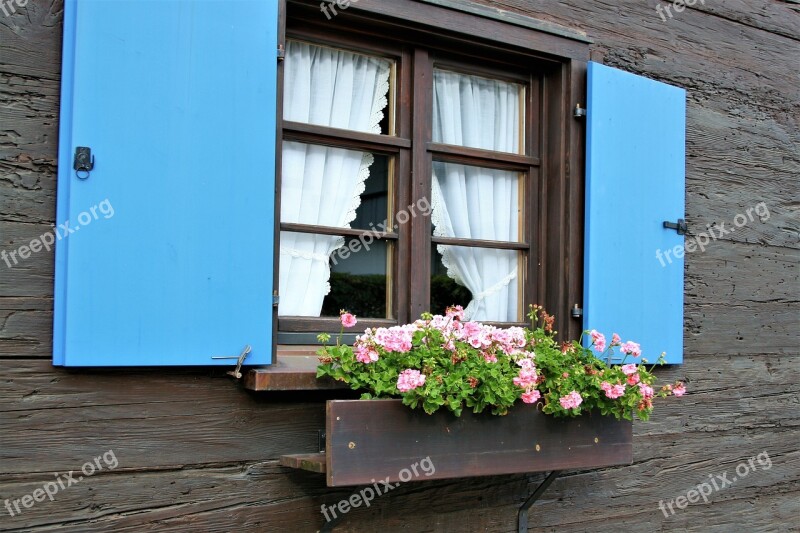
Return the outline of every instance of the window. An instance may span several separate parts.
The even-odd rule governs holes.
[[[308,343],[317,331],[337,331],[340,308],[356,313],[364,327],[391,325],[415,319],[423,310],[441,314],[448,305],[461,304],[471,319],[500,324],[523,324],[528,304],[541,302],[549,287],[562,288],[561,271],[546,274],[543,262],[548,212],[542,208],[550,187],[563,188],[566,151],[561,139],[566,133],[563,116],[549,115],[565,100],[567,89],[561,78],[565,64],[518,51],[485,47],[442,38],[435,43],[382,25],[340,17],[334,24],[305,6],[289,3],[283,82],[283,138],[279,211],[280,237],[278,330],[280,343]],[[552,254],[564,254],[568,242],[554,237],[549,244]],[[567,204],[560,199],[548,215],[553,219]]]

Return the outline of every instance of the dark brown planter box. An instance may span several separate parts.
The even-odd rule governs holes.
[[[597,415],[568,419],[544,415],[533,405],[516,405],[507,416],[493,416],[487,413],[477,415],[465,410],[460,418],[443,411],[431,415],[403,406],[400,400],[333,400],[327,402],[325,463],[316,470],[327,474],[327,486],[365,485],[388,478],[391,482],[439,479],[571,469],[587,469],[632,463],[632,422]],[[432,464],[436,471],[430,475],[418,466],[416,476],[406,479],[409,475],[425,458],[431,458],[423,466]]]

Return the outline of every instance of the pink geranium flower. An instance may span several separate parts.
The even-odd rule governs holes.
[[[684,383],[680,382],[679,382],[673,387],[672,391],[673,395],[678,397],[682,396],[686,393],[686,389]]]
[[[590,333],[593,343],[595,349],[599,352],[605,351],[606,347],[606,340],[604,335],[593,329]]]
[[[397,387],[400,392],[406,392],[415,389],[424,385],[426,378],[426,376],[417,370],[411,369],[407,369],[399,374]]]
[[[605,393],[608,398],[615,399],[620,397],[624,395],[626,389],[626,385],[622,384],[612,385],[608,382],[605,381],[601,383],[601,388]]]
[[[627,364],[621,366],[621,370],[622,370],[624,374],[629,375],[636,373],[638,369],[636,364]]]
[[[631,341],[627,341],[621,345],[621,349],[622,353],[632,355],[633,357],[637,357],[641,355],[641,349],[639,344]]]
[[[583,400],[580,394],[576,391],[573,391],[558,400],[564,409],[568,409],[577,408],[581,404]]]
[[[345,328],[350,328],[356,325],[358,320],[356,318],[352,313],[342,311],[340,315],[340,319],[342,324]]]
[[[616,333],[613,333],[612,338],[611,347],[620,345],[621,341],[621,340],[620,336]]]
[[[522,394],[522,398],[523,402],[529,404],[534,403],[539,400],[541,396],[540,391],[533,389],[534,390],[529,390]]]

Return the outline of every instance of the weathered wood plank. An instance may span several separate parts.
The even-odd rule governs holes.
[[[347,400],[327,402],[326,439],[327,482],[329,486],[369,484],[371,479],[381,479],[406,481],[403,471],[415,481],[529,472],[598,467],[630,463],[632,455],[631,443],[632,427],[630,422],[617,420],[612,417],[589,416],[578,419],[558,419],[543,414],[534,406],[518,405],[503,417],[465,412],[460,418],[443,411],[428,415],[421,411],[411,411],[398,400]]]

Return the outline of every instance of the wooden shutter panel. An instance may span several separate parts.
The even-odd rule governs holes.
[[[588,90],[584,310],[584,327],[604,333],[610,343],[611,332],[618,332],[624,341],[631,340],[641,343],[644,358],[654,363],[663,350],[669,363],[681,363],[683,356],[683,236],[663,225],[664,221],[675,222],[685,217],[685,90],[595,63],[590,63],[588,70]]]
[[[272,354],[272,317],[278,8],[275,0],[207,1],[150,1],[67,0],[65,7],[57,220],[75,231],[57,241],[54,325],[54,364],[72,366],[233,365],[235,360],[216,360],[211,356],[237,356],[248,343],[253,349],[244,364],[269,364]],[[96,163],[83,181],[72,168],[75,148],[90,147]]]

